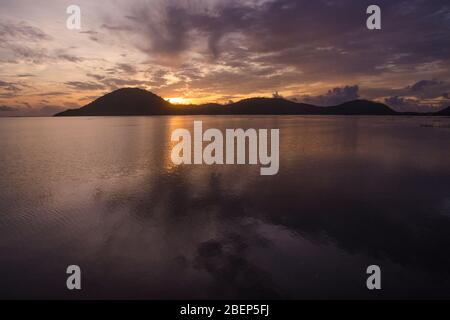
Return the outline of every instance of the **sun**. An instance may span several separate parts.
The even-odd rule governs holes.
[[[173,104],[189,104],[189,101],[186,99],[182,97],[176,97],[172,98],[169,98],[166,100]]]

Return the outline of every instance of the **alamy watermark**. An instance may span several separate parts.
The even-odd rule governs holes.
[[[77,265],[71,265],[67,267],[66,272],[69,276],[66,281],[66,283],[67,289],[72,290],[81,290],[81,268]]]
[[[276,175],[279,170],[279,129],[270,129],[270,136],[268,129],[226,129],[224,134],[220,129],[210,128],[203,132],[203,121],[194,121],[193,135],[190,130],[182,128],[174,130],[171,136],[171,142],[178,142],[173,148],[171,154],[171,160],[176,165],[204,164],[209,165],[241,165],[245,164],[262,166],[260,169],[260,175]],[[205,147],[203,143],[208,143]]]
[[[367,8],[366,13],[370,15],[367,20],[366,25],[369,30],[381,30],[381,8],[377,5],[371,5]]]
[[[367,289],[372,290],[381,290],[381,270],[380,266],[376,265],[371,265],[367,267],[366,274],[370,275],[367,279],[366,283]]]
[[[66,25],[67,29],[72,30],[80,30],[81,28],[81,10],[80,6],[76,5],[71,5],[67,7],[66,12],[69,16],[66,21]]]

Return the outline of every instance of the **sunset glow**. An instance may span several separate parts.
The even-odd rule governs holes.
[[[182,97],[177,97],[173,98],[169,98],[166,100],[173,104],[190,104],[190,101]]]
[[[81,9],[81,30],[71,30],[66,27],[66,2],[45,0],[38,7],[32,0],[0,1],[0,97],[1,115],[50,115],[62,110],[80,107],[111,91],[125,87],[139,87],[150,91],[176,104],[217,102],[225,103],[251,97],[270,97],[275,91],[287,99],[324,106],[333,105],[360,98],[382,102],[399,111],[435,111],[450,105],[450,54],[447,44],[450,32],[448,1],[416,2],[410,4],[407,11],[395,1],[380,1],[384,11],[382,30],[367,30],[365,22],[367,4],[363,1],[299,1],[295,0],[205,1],[112,1],[105,3],[81,0],[76,3]]]

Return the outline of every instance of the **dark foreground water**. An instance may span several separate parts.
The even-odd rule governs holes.
[[[188,298],[450,298],[450,118],[361,117],[129,117],[125,118],[36,118],[0,119],[0,298]],[[191,128],[194,120],[204,120],[204,127],[231,128],[280,128],[280,172],[276,177],[259,176],[259,167],[237,166],[174,166],[170,159],[172,130],[183,127]],[[82,267],[82,292],[69,292],[66,288],[66,267],[73,263]],[[366,289],[366,268],[373,263],[382,268],[382,291],[370,292]]]

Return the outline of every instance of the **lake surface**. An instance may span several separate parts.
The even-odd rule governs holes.
[[[450,298],[450,118],[407,117],[245,116],[197,116],[191,117],[56,118],[0,118],[0,298],[28,298],[223,299],[263,298],[278,299],[335,298]],[[170,159],[172,130],[192,127],[194,120],[203,120],[203,128],[280,128],[280,170],[277,176],[260,176],[258,166],[174,166]],[[82,268],[82,292],[69,292],[66,288],[66,267],[75,264]],[[374,263],[382,269],[382,291],[368,291],[366,287],[366,268]]]

